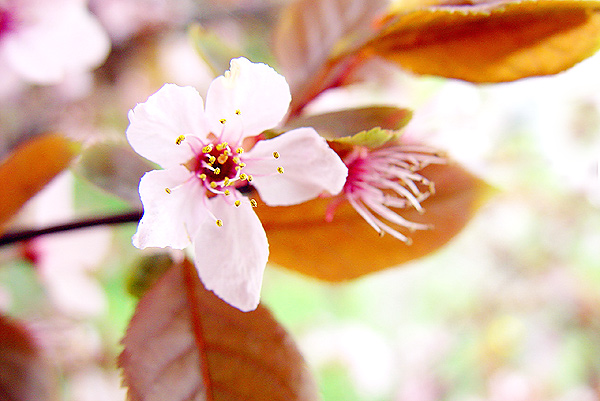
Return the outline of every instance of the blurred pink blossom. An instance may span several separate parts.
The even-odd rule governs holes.
[[[83,0],[3,0],[0,4],[0,76],[3,76],[2,83],[10,77],[19,79],[30,83],[46,85],[59,83],[68,78],[89,72],[100,65],[106,57],[110,49],[110,42],[108,36],[98,21],[87,9],[87,2]]]

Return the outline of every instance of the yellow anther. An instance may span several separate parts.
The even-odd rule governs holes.
[[[250,199],[250,204],[251,202],[252,207],[257,207],[258,205],[256,200],[254,199]]]
[[[216,181],[215,183],[214,181],[210,183],[210,187],[214,189],[217,187]]]
[[[219,175],[221,171],[219,167],[216,167],[213,172],[214,172],[215,175]]]
[[[236,156],[237,157],[233,157],[232,159],[235,164],[239,164],[240,162],[240,158]]]
[[[278,167],[277,168],[277,172],[281,174],[285,173],[284,172],[284,168],[280,166]]]
[[[165,188],[165,191],[167,194],[171,194],[171,189],[167,188]]]
[[[185,136],[183,135],[179,135],[176,139],[175,143],[178,145],[182,145],[180,144],[185,140]]]
[[[236,150],[236,153],[241,154],[245,151],[244,150],[242,147],[238,147]]]
[[[273,156],[276,160],[277,159],[281,156],[280,155],[276,150],[274,153],[273,151]]]
[[[221,143],[216,145],[216,149],[220,151],[224,150],[227,146],[228,148],[228,144],[227,142],[223,142]]]
[[[252,175],[248,175],[247,177],[247,181],[250,182],[253,180],[253,176]]]
[[[235,206],[238,207],[241,205],[241,201],[240,200],[236,200],[234,203]]]
[[[219,219],[217,219],[216,222],[215,222],[218,227],[222,227],[223,225],[223,221]]]
[[[198,176],[199,179],[204,180],[207,178],[206,174],[202,173]]]
[[[220,164],[224,164],[228,159],[228,156],[224,153],[220,155],[219,155],[217,159],[217,160]]]
[[[238,166],[235,166],[235,170],[237,171],[241,170],[241,168],[238,164]]]
[[[213,149],[213,145],[211,144],[209,144],[207,145],[202,148],[202,152],[205,153],[210,153]]]
[[[208,164],[211,165],[215,163],[216,159],[216,157],[212,155],[208,155]]]
[[[224,192],[224,195],[229,196],[231,194],[230,190],[226,189]]]
[[[240,115],[241,113],[242,112],[238,109],[236,109],[235,112],[236,115]]]
[[[242,168],[246,166],[246,164],[242,162],[241,162],[237,165]]]
[[[247,179],[247,175],[245,173],[241,173],[239,177],[240,180],[245,180]]]
[[[225,177],[223,181],[223,186],[229,186],[230,184],[230,179],[227,177]]]
[[[226,119],[223,118],[218,121],[222,124],[225,124],[226,123]]]

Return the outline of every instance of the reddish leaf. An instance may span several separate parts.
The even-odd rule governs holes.
[[[56,374],[42,356],[32,337],[23,326],[0,315],[0,399],[14,401],[29,401],[34,400],[45,401],[58,399]]]
[[[359,0],[299,0],[293,2],[286,8],[279,21],[274,33],[274,51],[291,88],[292,94],[291,115],[296,114],[310,100],[329,87],[336,85],[339,77],[344,75],[344,70],[351,67],[356,62],[352,56],[344,60],[330,62],[337,52],[348,51],[348,46],[355,46],[364,38],[371,35],[371,22],[384,8],[387,2],[382,0],[367,1]]]
[[[490,193],[490,188],[480,180],[456,165],[431,165],[419,173],[435,183],[436,193],[422,203],[426,213],[420,214],[414,210],[398,211],[407,220],[433,225],[433,229],[411,232],[398,228],[412,239],[412,245],[407,245],[389,235],[380,237],[346,201],[337,209],[332,223],[324,221],[325,211],[332,199],[318,199],[295,206],[271,208],[261,205],[256,209],[267,233],[270,246],[270,260],[277,264],[323,280],[335,282],[356,278],[366,274],[389,268],[426,255],[440,248],[456,235],[467,223]]]
[[[53,178],[66,168],[77,153],[78,149],[74,142],[60,135],[54,134],[44,134],[31,140],[14,150],[8,158],[0,164],[0,185],[2,189],[2,202],[0,202],[0,233],[7,221],[34,195],[39,191]]]
[[[175,401],[192,400],[313,400],[318,399],[313,381],[302,359],[290,337],[263,306],[259,306],[256,311],[244,313],[227,304],[203,287],[192,264],[186,261],[182,264],[173,266],[141,299],[123,341],[125,348],[119,359],[119,364],[123,369],[125,384],[129,387],[128,398],[136,401],[163,400]]]
[[[366,54],[377,55],[392,61],[415,73],[462,79],[473,82],[502,82],[533,76],[556,74],[592,55],[600,46],[600,2],[580,0],[499,1],[501,2],[453,2],[459,5],[423,6],[408,12],[405,7],[387,16],[387,25],[363,49]]]
[[[400,130],[409,122],[412,116],[412,112],[407,109],[402,109],[391,106],[371,106],[362,108],[348,109],[309,116],[302,116],[291,121],[286,125],[286,129],[291,129],[301,127],[313,127],[319,134],[327,139],[333,139],[348,136],[363,131],[369,130],[376,126],[386,130]]]

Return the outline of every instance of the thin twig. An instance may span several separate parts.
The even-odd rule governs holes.
[[[8,233],[0,237],[0,246],[12,244],[17,242],[24,241],[44,235],[91,227],[103,225],[110,225],[134,222],[138,222],[142,215],[142,211],[133,211],[122,214],[84,219],[77,221],[48,227],[40,229],[25,230]]]

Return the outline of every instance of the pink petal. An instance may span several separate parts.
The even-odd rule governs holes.
[[[284,77],[279,74],[268,65],[260,63],[253,63],[244,58],[232,59],[230,69],[224,76],[217,77],[210,85],[206,99],[206,114],[211,125],[212,131],[217,134],[222,130],[219,120],[224,119],[228,121],[240,119],[243,127],[243,137],[254,136],[277,125],[286,114],[291,98],[289,87]],[[238,130],[232,130],[235,131],[222,139],[235,143],[240,139]],[[235,113],[239,109],[239,115]]]
[[[236,207],[220,196],[210,199],[209,206],[213,214],[219,219],[223,221],[223,227],[218,227],[214,220],[206,219],[194,239],[195,257],[195,263],[202,281],[207,289],[211,290],[226,302],[243,311],[253,310],[258,306],[263,274],[268,258],[268,244],[265,232],[258,218],[247,201]]]
[[[171,247],[177,249],[183,249],[189,244],[207,215],[204,205],[205,197],[205,190],[187,169],[181,165],[165,170],[154,170],[146,173],[141,179],[139,189],[140,195],[144,208],[144,214],[140,222],[136,233],[133,238],[133,245],[139,248],[154,247]],[[166,193],[168,188],[171,193]]]
[[[204,140],[208,132],[208,127],[205,121],[202,99],[194,87],[182,87],[172,84],[166,84],[158,91],[149,97],[145,103],[138,104],[129,113],[130,124],[126,131],[127,139],[136,152],[148,159],[166,168],[187,162],[195,155],[191,146],[198,146],[199,141],[192,141],[189,137],[195,136]],[[183,134],[186,138],[178,145],[176,140]]]
[[[6,55],[13,69],[26,80],[42,84],[52,84],[60,82],[70,75],[90,71],[102,64],[110,49],[110,41],[107,34],[94,16],[87,10],[85,2],[78,1],[21,2],[16,4],[18,14],[22,23],[9,35],[3,39]]]
[[[262,200],[268,205],[273,206],[298,204],[314,198],[325,192],[333,195],[339,193],[343,188],[348,172],[347,168],[341,159],[328,145],[326,141],[313,128],[299,128],[283,134],[273,139],[260,141],[246,154],[244,161],[248,166],[243,170],[253,176],[253,184],[258,191]],[[273,156],[273,152],[278,152],[280,156],[277,160]],[[277,167],[283,167],[283,174],[277,172]]]

